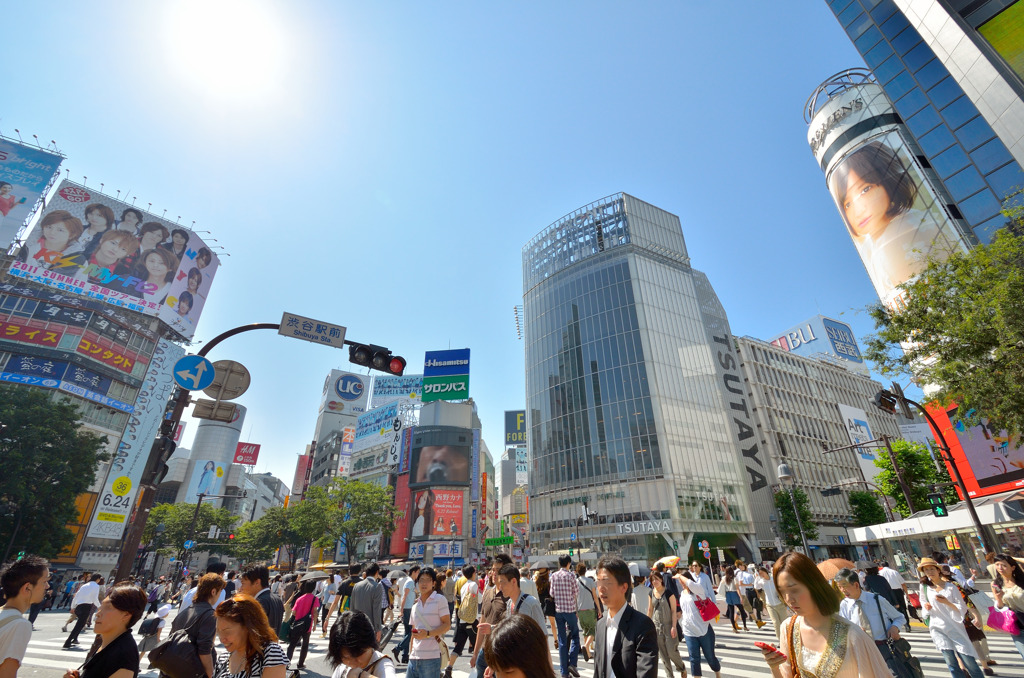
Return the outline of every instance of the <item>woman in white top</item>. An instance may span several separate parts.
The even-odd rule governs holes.
[[[747,630],[747,615],[742,605],[739,590],[739,584],[734,566],[727,566],[718,589],[718,595],[723,596],[727,605],[726,615],[733,627],[734,633],[739,633],[739,630],[735,615],[737,608],[743,621],[744,632]]]
[[[696,677],[702,675],[700,657],[702,652],[709,667],[715,674],[716,678],[721,678],[721,664],[715,653],[715,634],[710,622],[703,619],[697,606],[697,600],[706,599],[706,592],[702,584],[694,580],[690,572],[684,570],[676,577],[684,583],[680,595],[679,602],[681,617],[681,625],[688,652],[692,675]]]
[[[346,678],[350,675],[359,676],[364,671],[378,678],[396,678],[395,668],[390,658],[378,651],[375,633],[371,621],[363,612],[350,610],[342,613],[331,629],[326,659],[333,670],[332,678]]]
[[[983,678],[983,672],[977,662],[977,654],[964,626],[964,619],[967,612],[967,607],[955,583],[943,578],[939,564],[931,558],[923,558],[918,564],[918,571],[922,574],[920,595],[922,606],[922,615],[928,622],[929,632],[936,648],[941,652],[949,670],[954,678]],[[961,662],[967,670],[966,674],[960,667]]]

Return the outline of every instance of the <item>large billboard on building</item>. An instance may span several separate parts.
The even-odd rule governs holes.
[[[830,355],[847,363],[850,369],[867,376],[869,372],[852,329],[848,324],[833,319],[818,315],[776,336],[770,343],[787,351],[807,357],[822,353]]]
[[[525,486],[528,482],[528,468],[527,447],[519,447],[514,449],[515,459],[515,484],[518,486]]]
[[[319,410],[321,414],[326,413],[338,415],[357,415],[366,411],[369,392],[370,377],[339,370],[332,370],[325,380]]]
[[[371,400],[371,404],[374,409],[397,401],[401,402],[416,403],[422,399],[423,375],[385,376],[378,376],[374,377]]]
[[[440,351],[429,351],[425,354],[422,402],[428,402],[439,400],[466,400],[469,396],[468,388],[470,365],[470,348]]]
[[[980,26],[978,31],[1007,63],[1017,76],[1024,79],[1024,1],[1016,0],[991,19]]]
[[[229,469],[224,463],[213,460],[201,460],[196,460],[184,500],[188,502],[196,501],[199,494],[208,495],[219,495]]]
[[[294,496],[301,498],[304,494],[307,485],[313,454],[308,453],[298,455],[295,472],[292,485],[292,492]]]
[[[399,416],[398,402],[393,402],[383,407],[373,409],[359,416],[355,428],[353,452],[358,452],[380,443],[388,441],[393,434],[394,428],[394,421]]]
[[[859,444],[874,440],[874,436],[870,428],[865,410],[842,404],[837,404],[841,416],[848,434],[851,444]],[[857,457],[857,462],[867,481],[872,482],[881,470],[874,465],[878,453],[877,442],[870,446],[858,447],[853,450]]]
[[[465,491],[457,488],[428,488],[412,492],[411,522],[409,536],[411,540],[438,538],[453,538],[463,535],[463,514]]]
[[[525,410],[516,410],[514,411],[505,411],[505,446],[516,446],[526,444],[526,431]]]
[[[442,426],[440,427],[415,427],[412,437],[409,486],[413,488],[425,486],[456,485],[469,486],[473,477],[474,430]]]
[[[390,539],[390,555],[403,558],[408,552],[409,545],[406,537],[409,533],[412,510],[411,494],[408,484],[408,474],[399,474],[396,479],[394,499],[396,507],[402,512],[401,516],[395,519],[395,528]]]
[[[958,407],[954,404],[945,409],[936,403],[930,403],[925,406],[936,422],[950,449],[953,460],[960,472],[968,492],[973,497],[981,497],[1024,488],[1024,441],[1020,437],[1010,438],[1005,431],[995,432],[983,421],[982,425],[969,428],[956,422]],[[936,435],[937,442],[941,439]]]
[[[10,271],[11,275],[36,282],[66,293],[77,294],[115,306],[157,317],[187,339],[192,338],[220,262],[218,258],[198,235],[178,225],[88,188],[65,180],[40,215],[33,229],[27,233]]]
[[[9,139],[0,139],[0,250],[5,252],[17,236],[19,231],[36,206],[57,171],[62,160],[62,156],[15,142]]]
[[[105,482],[99,496],[97,510],[90,524],[87,536],[111,539],[122,539],[128,517],[134,509],[140,483],[169,400],[175,388],[172,372],[173,365],[186,354],[184,348],[161,339],[157,345],[115,456],[111,461]]]

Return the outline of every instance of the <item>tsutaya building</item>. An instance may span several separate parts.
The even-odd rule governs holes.
[[[527,440],[529,453],[531,543],[554,552],[582,547],[583,559],[610,552],[630,560],[649,560],[671,553],[703,555],[691,547],[705,540],[728,557],[757,557],[756,525],[770,531],[772,473],[760,452],[727,316],[705,275],[692,268],[678,217],[621,192],[581,208],[550,225],[523,248],[527,416]],[[585,506],[591,520],[582,521]]]

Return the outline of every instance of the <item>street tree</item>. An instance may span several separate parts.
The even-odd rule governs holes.
[[[229,553],[234,546],[226,539],[216,539],[207,537],[214,526],[222,531],[229,531],[238,520],[239,516],[232,515],[228,509],[212,507],[209,503],[203,503],[196,519],[194,530],[190,530],[196,508],[196,503],[183,502],[172,504],[168,503],[155,505],[151,510],[142,537],[142,543],[151,543],[156,551],[164,556],[180,555],[186,541],[192,539],[199,543],[195,550],[216,553]],[[158,530],[159,525],[163,525],[163,531]]]
[[[262,561],[270,559],[278,549],[285,548],[289,553],[288,562],[294,562],[294,553],[297,546],[304,540],[295,531],[291,523],[290,510],[283,507],[271,507],[259,519],[243,524],[237,528],[233,554],[246,561]]]
[[[848,499],[851,509],[854,525],[858,527],[881,524],[887,521],[886,511],[873,492],[862,490],[854,490],[849,492]]]
[[[1012,438],[1024,434],[1024,192],[1018,191],[1005,200],[1003,213],[1009,225],[997,232],[989,245],[979,245],[944,261],[930,260],[922,274],[900,286],[904,302],[895,310],[879,304],[869,307],[877,333],[867,338],[865,355],[885,376],[911,376],[917,383],[933,385],[939,390],[932,396],[946,407],[955,401],[959,406],[956,418],[975,426],[983,416],[994,431],[1008,430]]]
[[[902,440],[894,440],[891,445],[904,480],[910,491],[915,511],[921,511],[928,507],[927,495],[932,492],[932,486],[941,483],[950,483],[949,472],[944,464],[937,465],[927,447],[919,443]],[[911,515],[897,475],[888,455],[877,455],[874,463],[881,470],[874,481],[884,494],[895,499],[895,510],[905,517]],[[947,503],[953,504],[959,500],[952,486],[939,487]]]
[[[805,492],[800,488],[794,486],[792,500],[789,490],[779,490],[774,495],[774,501],[778,517],[778,525],[784,543],[788,546],[794,548],[802,545],[800,527],[793,509],[793,505],[795,501],[804,533],[808,541],[818,538],[818,529],[809,507],[809,501]]]
[[[360,537],[379,533],[386,538],[395,530],[395,521],[403,514],[394,504],[393,488],[346,478],[335,478],[328,488],[314,486],[307,490],[302,503],[292,508],[300,509],[296,527],[297,531],[321,548],[333,548],[339,541],[344,548],[350,563]]]
[[[107,439],[80,429],[78,408],[64,398],[54,399],[49,391],[23,386],[0,386],[0,556],[25,551],[52,558],[73,541],[74,535],[64,527],[79,517],[75,499],[94,483],[99,463],[110,458],[103,448]]]

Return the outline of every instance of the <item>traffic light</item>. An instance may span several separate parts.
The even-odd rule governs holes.
[[[381,346],[362,344],[353,344],[349,346],[350,362],[359,365],[397,376],[402,376],[407,363],[405,359],[399,356],[393,356],[390,350]]]
[[[942,495],[938,493],[932,493],[927,496],[934,517],[947,517],[949,514]]]
[[[883,389],[878,392],[871,401],[878,409],[890,414],[895,414],[897,406],[897,398],[888,391]]]
[[[150,485],[157,485],[162,482],[168,471],[168,467],[166,462],[176,449],[176,445],[172,439],[168,436],[164,435],[154,440],[150,455],[142,479],[143,484]]]
[[[228,538],[230,540],[234,540],[235,536],[235,534],[233,533],[229,533]]]

